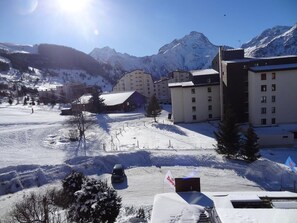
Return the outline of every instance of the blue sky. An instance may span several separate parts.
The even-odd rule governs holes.
[[[96,47],[101,48],[107,45],[119,52],[137,56],[147,56],[158,53],[159,48],[175,39],[179,39],[193,31],[203,32],[214,45],[228,45],[234,47],[238,47],[263,31],[276,25],[284,25],[291,26],[297,23],[297,0],[291,0],[0,0],[0,42],[9,42],[21,44],[29,44],[50,43],[69,46],[87,53]]]

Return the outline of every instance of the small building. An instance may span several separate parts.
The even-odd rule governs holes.
[[[173,122],[176,123],[183,122],[188,123],[219,119],[220,117],[220,100],[219,73],[212,69],[207,69],[203,70],[190,71],[190,81],[185,82],[173,83],[169,83],[169,87],[171,91],[172,112],[173,118]]]
[[[196,192],[191,192],[167,193],[155,195],[151,218],[151,222],[158,223],[169,222],[173,222],[177,219],[181,222],[195,222],[224,223],[255,222],[278,222],[295,223],[297,218],[297,194],[295,193],[285,191],[277,192],[256,191],[252,192]]]
[[[106,107],[106,111],[108,112],[123,111],[131,111],[141,107],[145,105],[146,100],[145,96],[136,91],[130,91],[126,92],[119,92],[102,94],[100,97],[105,101],[103,101]]]
[[[108,112],[124,111],[125,112],[134,110],[144,105],[146,101],[144,96],[138,92],[136,91],[130,91],[126,92],[106,93],[100,95],[101,100],[102,98],[105,105],[105,111]],[[86,94],[82,96],[77,100],[72,103],[72,112],[91,111],[92,106],[89,102],[92,96],[91,94]]]

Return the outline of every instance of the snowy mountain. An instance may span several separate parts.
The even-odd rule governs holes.
[[[212,60],[218,51],[218,47],[210,42],[204,34],[197,32],[193,32],[180,39],[176,39],[160,48],[158,54],[150,56],[141,57],[137,57],[126,54],[119,53],[108,47],[100,48],[96,48],[89,54],[101,63],[109,64],[114,69],[110,72],[113,72],[115,76],[120,76],[127,72],[137,69],[142,69],[147,72],[152,74],[156,78],[167,74],[172,71],[179,70],[191,70],[195,69],[210,68]]]
[[[268,29],[263,32],[258,36],[254,38],[249,42],[242,45],[245,50],[245,56],[260,57],[278,56],[285,55],[297,55],[297,23],[293,27],[283,26],[276,26],[270,29]]]

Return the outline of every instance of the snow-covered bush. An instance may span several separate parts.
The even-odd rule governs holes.
[[[83,184],[81,190],[75,192],[75,202],[70,206],[69,213],[69,217],[71,221],[80,222],[86,222],[99,223],[106,222],[110,223],[115,221],[119,213],[121,206],[121,198],[117,194],[117,193],[114,189],[109,187],[106,182],[99,181],[94,179],[87,179]]]

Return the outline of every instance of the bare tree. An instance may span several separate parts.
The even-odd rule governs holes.
[[[85,115],[84,112],[79,112],[77,113],[69,119],[67,120],[67,124],[68,124],[74,128],[78,131],[78,144],[76,152],[76,155],[78,155],[79,150],[82,149],[86,156],[86,148],[87,150],[86,141],[86,136],[85,134],[87,130],[88,129],[96,123],[94,118]]]
[[[38,194],[33,192],[30,194],[24,197],[22,201],[16,203],[9,216],[4,222],[11,223],[29,223],[33,222],[44,223],[60,223],[65,222],[59,213],[62,209],[56,204],[56,200],[61,199],[61,193],[54,189],[53,190],[49,190],[44,194]]]

